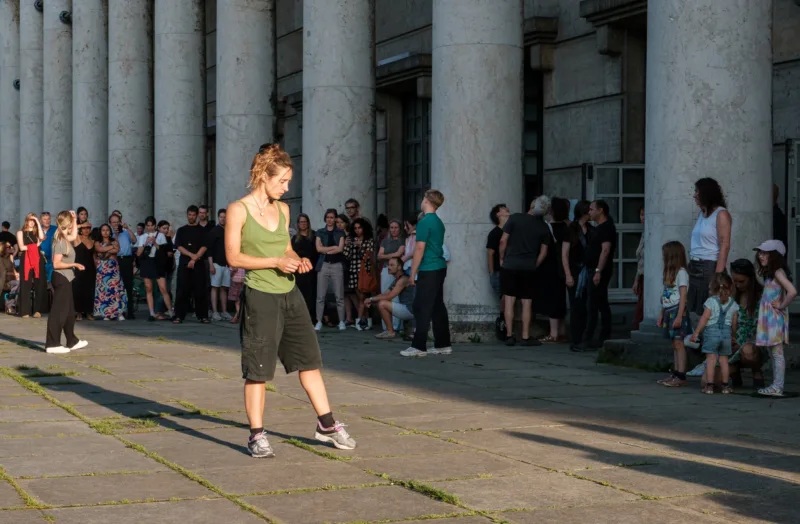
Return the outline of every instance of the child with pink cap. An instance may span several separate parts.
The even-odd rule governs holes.
[[[759,275],[764,279],[764,289],[759,308],[756,338],[756,345],[768,348],[770,352],[773,372],[773,383],[768,387],[757,390],[760,395],[783,396],[785,365],[783,346],[788,343],[789,321],[787,308],[798,294],[790,279],[790,274],[785,257],[786,249],[781,240],[768,240],[755,249],[757,253],[755,260]]]

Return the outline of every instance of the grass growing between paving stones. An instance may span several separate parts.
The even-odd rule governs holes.
[[[267,522],[272,523],[270,519],[254,506],[243,501],[234,495],[228,493],[197,474],[153,452],[138,444],[117,435],[111,436],[122,443],[128,448],[138,452],[199,484]],[[28,379],[24,376],[6,367],[0,367],[0,375],[10,378],[29,390],[38,394],[55,405],[61,408],[93,428],[93,421],[82,414],[71,405],[59,401],[38,384]],[[17,490],[29,506],[41,509],[51,507],[45,505],[24,491],[0,468],[0,478],[8,480]]]
[[[217,417],[221,414],[218,412],[203,409],[187,401],[182,400],[178,399],[174,399],[174,403],[175,402],[188,410],[194,414],[198,414],[211,417]]]
[[[113,375],[114,374],[110,371],[106,369],[101,366],[94,364],[92,364],[88,366],[88,367],[101,373],[109,375]]]
[[[107,435],[114,435],[120,433],[136,433],[147,432],[155,428],[161,427],[153,418],[130,418],[118,416],[114,416],[93,420],[90,425],[93,429],[99,433]]]
[[[27,508],[38,509],[45,509],[50,507],[25,491],[5,470],[1,465],[0,467],[0,481],[6,481],[13,487],[24,502]]]

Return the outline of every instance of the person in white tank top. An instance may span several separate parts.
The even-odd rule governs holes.
[[[726,271],[731,242],[731,216],[727,209],[725,198],[718,182],[711,178],[702,178],[695,183],[694,199],[701,211],[691,235],[689,271],[690,279],[688,302],[690,311],[702,316],[703,306],[708,297],[708,286],[714,274]]]

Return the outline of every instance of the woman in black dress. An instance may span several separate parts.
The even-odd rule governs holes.
[[[559,343],[566,340],[566,328],[565,324],[567,295],[564,270],[561,263],[562,253],[562,245],[568,236],[568,225],[569,201],[555,197],[551,200],[541,196],[537,201],[546,199],[550,202],[542,202],[539,208],[551,217],[549,224],[554,242],[548,251],[546,258],[536,270],[537,296],[534,302],[534,312],[549,317],[550,333],[539,340],[544,343]],[[536,214],[537,207],[533,210]]]
[[[570,309],[570,326],[571,350],[577,348],[581,343],[586,326],[587,318],[588,283],[591,278],[585,265],[585,251],[588,244],[588,235],[591,229],[589,222],[589,210],[590,202],[583,200],[577,203],[574,209],[573,220],[568,227],[568,238],[563,242],[562,253],[562,265],[565,271]]]
[[[311,229],[309,216],[301,212],[297,219],[297,232],[292,238],[292,246],[295,252],[302,258],[306,258],[316,262],[318,255],[316,248],[316,240],[314,231]],[[296,283],[307,305],[313,324],[316,324],[317,276],[316,269],[306,273],[296,275]]]
[[[96,270],[94,260],[94,240],[89,237],[93,226],[88,222],[82,222],[78,227],[78,238],[74,241],[75,257],[75,262],[86,268],[82,271],[75,272],[75,276],[72,282],[74,304],[77,320],[85,319],[93,321],[94,296],[96,277]]]

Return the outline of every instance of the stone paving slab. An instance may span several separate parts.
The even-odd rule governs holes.
[[[20,485],[28,492],[46,504],[55,505],[92,505],[122,501],[167,500],[171,498],[189,499],[206,498],[219,498],[216,494],[179,474],[171,471],[163,471],[149,474],[127,474],[50,478],[19,481]]]
[[[377,521],[387,519],[400,519],[436,515],[443,515],[459,512],[458,508],[409,491],[397,486],[387,486],[352,490],[326,491],[254,497],[246,497],[244,500],[283,522],[295,524],[315,524],[358,521]]]
[[[633,501],[622,503],[539,510],[530,512],[508,513],[499,516],[513,524],[583,524],[591,522],[601,522],[605,524],[640,524],[662,520],[665,515],[669,515],[668,521],[672,524],[721,524],[726,521],[715,517],[688,511],[675,510],[665,503],[653,501]]]
[[[800,399],[769,401],[740,395],[701,396],[696,378],[688,388],[668,391],[654,383],[662,375],[593,363],[594,355],[570,353],[566,347],[508,348],[489,343],[457,346],[453,356],[404,360],[397,355],[403,344],[373,340],[372,333],[322,333],[324,373],[335,415],[359,441],[355,451],[340,451],[312,440],[316,418],[296,375],[287,376],[279,369],[267,395],[265,423],[277,457],[255,461],[246,453],[247,418],[244,412],[236,325],[151,324],[139,320],[122,323],[80,323],[79,334],[91,341],[87,349],[63,357],[0,340],[0,368],[25,375],[59,401],[75,405],[83,421],[0,374],[0,466],[30,495],[50,504],[78,506],[45,510],[57,523],[220,522],[375,522],[383,519],[458,524],[498,521],[635,523],[662,520],[703,524],[714,522],[794,522],[800,465]],[[46,319],[26,321],[0,316],[0,333],[42,344]],[[0,523],[45,522],[41,510],[0,510]],[[0,495],[19,505],[23,498],[0,487]],[[100,436],[84,418],[117,435]],[[233,500],[226,500],[201,484],[206,482]],[[791,373],[786,383],[800,385],[800,374]],[[451,517],[475,510],[488,511],[485,515]],[[237,504],[253,503],[255,514],[243,511]],[[133,442],[131,450],[120,439]]]
[[[15,507],[23,507],[26,505],[15,489],[8,482],[0,481],[0,509],[3,509]]]
[[[277,457],[246,466],[205,468],[196,469],[197,473],[228,493],[240,495],[267,493],[288,490],[304,490],[334,486],[355,487],[374,484],[388,484],[388,481],[363,472],[360,463],[351,465],[340,461],[331,461],[318,457],[311,459],[304,457],[300,463],[291,459],[296,456],[289,447],[275,445]]]
[[[88,524],[129,523],[187,524],[218,524],[222,522],[229,524],[245,524],[256,523],[263,524],[264,520],[243,510],[228,500],[201,500],[199,501],[162,502],[140,504],[131,504],[108,506],[46,510],[45,513],[54,517],[56,524]]]
[[[3,446],[3,439],[27,439],[60,436],[67,436],[95,434],[95,431],[84,423],[74,420],[54,421],[47,421],[4,423],[0,424],[0,446]]]
[[[42,512],[38,510],[15,510],[13,511],[0,511],[0,524],[47,524],[47,523]]]
[[[620,491],[612,487],[601,486],[595,483],[554,472],[540,472],[530,475],[441,482],[431,483],[436,487],[458,496],[462,502],[475,509],[494,511],[517,509],[531,509],[597,503],[605,503],[638,499],[636,495]]]
[[[434,460],[430,455],[407,456],[388,458],[366,459],[353,462],[355,466],[386,474],[395,479],[429,481],[442,481],[450,479],[486,476],[508,476],[533,473],[539,471],[534,466],[484,452],[460,453],[455,456],[438,456]]]

